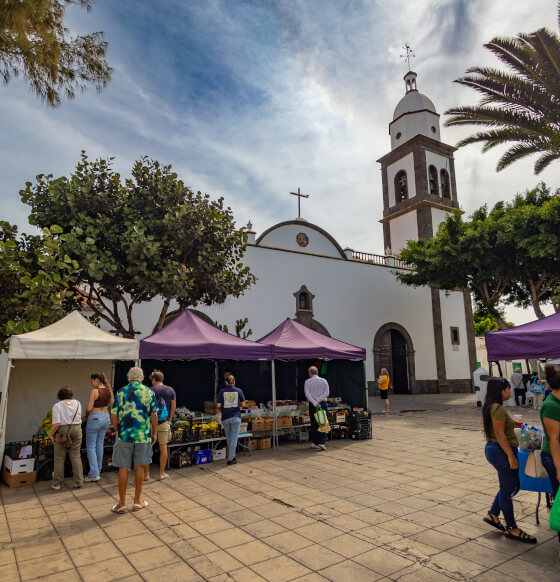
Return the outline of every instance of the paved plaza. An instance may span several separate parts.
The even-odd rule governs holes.
[[[52,491],[46,481],[21,489],[0,488],[2,503],[0,515],[0,580],[4,582],[36,580],[75,581],[176,581],[297,582],[426,581],[470,580],[483,582],[559,580],[558,543],[548,527],[548,511],[541,509],[541,527],[534,525],[535,493],[520,492],[515,505],[519,525],[539,538],[536,546],[512,542],[480,521],[497,491],[497,475],[484,459],[480,415],[471,396],[395,398],[394,404],[395,414],[374,416],[373,441],[332,441],[327,452],[313,452],[304,444],[283,445],[278,452],[256,451],[250,456],[240,455],[238,465],[227,467],[224,462],[172,471],[169,480],[150,483],[144,488],[148,509],[120,516],[108,512],[117,495],[116,473],[105,474],[100,483],[86,484],[81,490]],[[536,412],[526,412],[525,418],[536,421]],[[379,410],[379,400],[371,402]]]

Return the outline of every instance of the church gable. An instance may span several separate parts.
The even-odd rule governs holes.
[[[321,228],[315,225],[309,223],[300,219],[277,224],[264,232],[256,241],[256,246],[275,248],[309,254],[338,258],[346,260],[345,253],[337,242],[331,235]]]

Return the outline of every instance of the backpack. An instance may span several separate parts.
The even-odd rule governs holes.
[[[156,411],[159,424],[166,421],[169,419],[169,414],[166,402],[162,395],[156,402]]]

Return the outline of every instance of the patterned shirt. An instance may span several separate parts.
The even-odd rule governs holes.
[[[128,442],[139,443],[146,443],[151,442],[151,414],[156,412],[156,401],[154,392],[140,382],[134,380],[117,392],[111,413],[117,416],[118,420],[118,429],[117,436],[119,440]]]

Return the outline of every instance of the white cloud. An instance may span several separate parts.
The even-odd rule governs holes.
[[[97,0],[91,13],[69,11],[69,27],[81,31],[104,30],[110,44],[109,57],[115,70],[111,85],[99,95],[90,90],[55,111],[48,110],[17,81],[0,89],[2,93],[0,159],[0,197],[4,210],[2,218],[24,225],[27,212],[16,192],[38,172],[67,175],[78,161],[81,148],[92,156],[116,156],[115,168],[126,176],[134,160],[144,154],[171,164],[190,187],[223,196],[241,225],[251,219],[258,232],[296,215],[296,202],[288,193],[299,186],[312,197],[302,202],[303,215],[328,231],[344,246],[382,253],[382,193],[378,159],[391,148],[387,128],[398,100],[404,95],[402,45],[408,41],[415,51],[419,90],[431,98],[441,114],[452,106],[477,102],[475,93],[452,82],[471,65],[498,63],[482,45],[496,35],[510,36],[546,25],[556,29],[556,5],[548,0],[516,3],[513,10],[510,1],[461,0],[348,2],[322,0],[234,3],[217,0],[201,3]],[[477,145],[456,152],[457,185],[461,207],[468,213],[484,203],[494,204],[544,180],[555,188],[560,186],[557,165],[535,178],[531,160],[520,162],[499,174],[494,171],[500,151],[482,155]],[[442,128],[442,140],[452,144],[468,133],[464,128]]]

